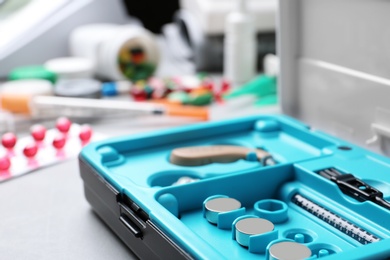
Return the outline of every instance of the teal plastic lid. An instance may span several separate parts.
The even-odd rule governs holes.
[[[55,83],[57,79],[57,74],[49,70],[42,66],[27,66],[25,67],[20,67],[16,68],[10,72],[8,76],[9,80],[33,79],[44,79],[49,81],[53,83]]]

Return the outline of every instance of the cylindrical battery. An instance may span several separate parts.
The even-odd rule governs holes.
[[[244,246],[249,247],[249,240],[250,236],[263,234],[266,233],[270,232],[274,230],[274,224],[271,222],[265,219],[254,217],[250,217],[252,218],[247,218],[239,220],[236,224],[235,226],[236,232],[236,240],[240,245]]]
[[[305,259],[311,256],[312,253],[310,249],[306,246],[302,244],[296,242],[284,241],[285,242],[276,243],[272,245],[269,249],[269,256],[268,260],[296,260]]]
[[[227,212],[235,210],[241,208],[241,203],[237,200],[233,198],[216,198],[210,200],[206,202],[204,206],[205,208],[205,216],[206,218],[210,223],[217,224],[218,214],[223,212]]]

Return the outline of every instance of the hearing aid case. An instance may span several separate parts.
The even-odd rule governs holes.
[[[390,257],[390,211],[376,200],[381,193],[384,200],[390,201],[390,159],[356,145],[374,144],[369,149],[389,153],[390,120],[389,93],[389,36],[377,27],[387,25],[390,2],[377,0],[367,1],[332,0],[324,1],[299,0],[279,0],[279,10],[278,51],[281,60],[280,87],[278,91],[283,113],[301,119],[322,132],[285,116],[259,116],[195,125],[152,133],[123,137],[90,144],[80,154],[80,169],[87,199],[97,213],[107,224],[139,258],[150,259],[280,259],[283,252],[289,257],[296,256],[297,251],[310,252],[309,258],[342,259],[385,259]],[[200,166],[181,166],[170,163],[170,152],[176,148],[212,145],[235,145],[254,149],[260,148],[271,154],[277,164],[266,166],[257,161],[244,159],[227,163],[213,163]],[[241,228],[238,224],[247,220],[258,221],[256,217],[272,222],[273,229],[261,234],[255,232],[256,226]],[[240,202],[240,208],[218,212],[222,205],[210,207],[208,203],[223,200]],[[323,176],[336,172],[341,174],[331,180]],[[340,136],[336,138],[326,133]]]
[[[337,184],[320,174],[323,170],[334,169],[343,176],[351,174],[365,184],[356,188],[364,190],[372,187],[382,192],[384,199],[390,201],[390,159],[313,129],[302,123],[286,116],[267,116],[263,115],[217,122],[204,123],[156,132],[122,137],[93,143],[84,148],[79,156],[81,173],[84,183],[86,198],[97,213],[107,224],[139,258],[149,259],[276,259],[273,248],[279,248],[285,242],[295,242],[311,250],[310,258],[327,257],[331,259],[378,259],[390,257],[390,209],[355,195],[342,190]],[[170,162],[170,154],[173,149],[184,147],[230,145],[264,150],[271,154],[277,163],[266,167],[260,161],[244,159],[226,163],[214,163],[198,166],[181,166]],[[273,230],[263,234],[241,232],[236,223],[247,218],[262,218],[273,224]],[[240,202],[241,208],[225,212],[205,207],[207,202],[216,198],[231,198]],[[179,178],[190,177],[192,182],[178,183]],[[280,252],[291,250],[281,247]],[[249,226],[246,230],[257,229]]]

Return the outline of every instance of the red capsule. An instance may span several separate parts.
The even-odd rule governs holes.
[[[214,85],[214,83],[210,80],[205,80],[202,84],[203,88],[204,88],[208,90],[213,92],[215,88]]]
[[[59,133],[53,140],[52,144],[54,145],[52,146],[58,150],[61,149],[65,146],[66,142],[66,136],[63,134]]]
[[[132,96],[135,101],[143,101],[147,100],[148,96],[147,92],[143,89],[137,87],[130,89],[130,92]]]
[[[5,148],[10,149],[14,148],[15,145],[17,141],[17,138],[15,134],[10,132],[3,134],[1,141],[2,144]]]
[[[6,156],[2,157],[0,159],[0,169],[1,171],[5,171],[9,169],[11,165],[11,163],[10,159]]]
[[[221,88],[221,92],[224,93],[230,90],[231,89],[231,85],[230,81],[229,81],[225,79],[223,81],[222,79]]]
[[[46,133],[46,128],[44,126],[40,125],[33,125],[30,129],[31,134],[35,141],[43,141],[45,137]]]
[[[69,130],[72,124],[72,123],[68,118],[64,117],[60,117],[59,119],[58,117],[56,124],[56,128],[62,133],[68,133]]]
[[[80,130],[79,137],[82,142],[86,142],[90,140],[92,135],[92,128],[88,125],[83,125]]]
[[[37,153],[38,152],[38,148],[37,144],[33,143],[29,144],[27,144],[23,150],[23,154],[28,158],[30,158],[34,157]]]

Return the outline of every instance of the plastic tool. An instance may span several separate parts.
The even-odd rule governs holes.
[[[363,202],[364,201],[370,201],[385,208],[390,210],[390,202],[386,201],[383,197],[383,193],[359,179],[354,176],[355,175],[349,174],[343,174],[339,171],[334,168],[331,168],[318,171],[318,174],[336,183],[342,192],[347,195],[354,198],[359,201]]]
[[[4,95],[0,97],[3,109],[13,112],[32,114],[34,116],[54,116],[63,115],[75,117],[100,117],[106,115],[111,115],[115,112],[132,112],[138,114],[160,115],[175,116],[190,117],[197,118],[201,120],[208,120],[208,109],[190,106],[169,105],[133,102],[127,101],[91,99],[81,98],[57,97],[50,96],[10,95]]]
[[[345,219],[333,212],[320,206],[307,198],[299,194],[297,194],[292,197],[292,202],[311,214],[317,217],[323,221],[336,228],[342,232],[353,238],[362,244],[367,244],[380,241],[380,239],[363,228],[356,225]]]
[[[269,153],[261,149],[253,149],[245,147],[240,146],[226,145],[216,145],[212,146],[202,146],[186,147],[174,149],[171,153],[170,158],[170,162],[177,165],[184,166],[198,166],[205,165],[213,163],[227,163],[236,161],[242,159],[252,161],[260,161],[264,166],[268,165],[272,165],[276,164],[276,162]]]

